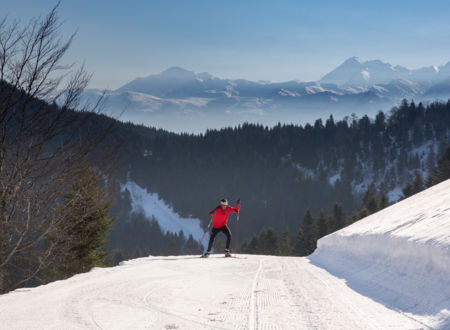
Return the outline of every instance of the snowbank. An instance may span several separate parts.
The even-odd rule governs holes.
[[[129,181],[121,185],[121,192],[129,191],[130,195],[132,212],[142,212],[149,220],[153,218],[157,221],[163,232],[179,233],[181,229],[187,239],[191,234],[195,240],[200,240],[203,234],[203,230],[200,225],[200,220],[195,218],[186,218],[182,217],[173,210],[173,208],[166,204],[164,200],[160,199],[157,193],[151,193],[134,182]]]
[[[450,328],[450,179],[355,223],[318,241],[318,248],[309,259],[314,264],[322,267],[334,275],[345,279],[348,286],[354,290],[379,302],[391,309],[398,310],[423,323],[425,327],[442,328]]]

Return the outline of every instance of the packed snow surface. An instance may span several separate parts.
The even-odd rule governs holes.
[[[21,289],[0,297],[0,328],[5,329],[190,329],[384,329],[391,327],[398,329],[420,329],[421,324],[398,311],[391,309],[348,287],[344,280],[332,275],[324,269],[310,263],[307,258],[299,258],[238,255],[239,259],[212,255],[208,260],[190,256],[178,257],[148,257],[126,262],[119,267],[99,269],[33,289]]]
[[[131,260],[112,268],[95,268],[90,272],[35,288],[25,288],[0,296],[0,329],[7,329],[265,329],[450,329],[450,180],[412,197],[320,240],[318,250],[308,258],[239,255],[235,258],[225,258],[221,255],[214,255],[207,259],[201,259],[196,256],[164,257],[150,257]]]

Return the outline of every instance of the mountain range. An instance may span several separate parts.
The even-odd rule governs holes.
[[[401,66],[393,66],[380,60],[362,61],[355,57],[351,57],[317,81],[307,82],[296,81],[276,82],[258,82],[242,79],[226,79],[215,77],[208,73],[197,73],[178,67],[172,67],[158,74],[153,74],[143,78],[137,78],[115,90],[106,90],[106,107],[108,112],[122,120],[158,127],[177,132],[203,132],[207,129],[238,125],[244,122],[257,122],[266,125],[273,125],[279,122],[286,123],[301,123],[310,122],[320,117],[325,118],[332,114],[338,119],[353,113],[359,116],[366,115],[373,115],[380,110],[388,110],[405,98],[424,102],[450,98],[450,62],[441,66],[432,66],[411,70]],[[91,89],[86,91],[85,98],[91,101],[103,91]]]

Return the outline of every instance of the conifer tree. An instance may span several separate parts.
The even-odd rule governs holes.
[[[376,198],[375,195],[371,195],[370,199],[366,202],[368,203],[364,206],[366,206],[370,214],[372,214],[378,211],[378,203]]]
[[[69,191],[64,197],[64,205],[66,217],[60,223],[58,229],[55,233],[48,237],[49,241],[55,242],[56,249],[57,253],[55,258],[54,275],[58,278],[66,278],[78,273],[89,271],[92,267],[104,265],[107,254],[106,250],[104,246],[108,232],[112,225],[113,219],[109,217],[109,210],[111,205],[111,201],[107,200],[105,191],[101,187],[101,179],[95,174],[94,170],[88,167],[82,167],[74,173],[73,181],[69,187]]]
[[[198,248],[198,242],[196,242],[193,238],[192,234],[190,234],[188,239],[186,242],[184,250],[184,253],[188,255],[197,253]]]
[[[403,194],[403,198],[406,198],[411,196],[425,189],[425,188],[421,174],[418,172],[416,172],[414,181],[407,184],[402,190]]]
[[[323,210],[321,210],[317,221],[317,237],[318,239],[327,235],[330,233],[329,223],[326,215]]]
[[[351,222],[353,223],[361,219],[360,214],[361,213],[357,210],[354,210],[351,215]]]
[[[385,192],[384,191],[381,195],[379,204],[379,208],[380,210],[385,208],[389,206],[389,200]]]
[[[299,234],[298,232],[296,243],[296,249],[298,253],[302,253],[299,255],[308,255],[312,253],[315,249],[317,240],[316,227],[315,221],[309,209],[307,209],[300,225]]]
[[[280,246],[280,255],[287,256],[292,255],[293,251],[293,247],[291,243],[290,234],[289,229],[286,227],[283,232],[282,235]]]
[[[435,169],[436,163],[436,156],[434,151],[434,147],[432,144],[429,148],[429,149],[426,161],[426,169],[428,173],[432,173]]]
[[[258,237],[255,235],[253,235],[251,239],[249,241],[245,241],[242,246],[241,249],[242,252],[250,254],[257,254],[258,252],[258,245],[259,247]]]
[[[375,190],[373,186],[370,186],[367,190],[364,196],[363,201],[363,207],[364,207],[369,211],[369,215],[370,214],[377,212],[378,208],[378,202],[375,194],[374,191]]]
[[[247,240],[245,240],[241,245],[239,248],[239,251],[242,253],[249,253],[248,251],[248,247],[249,241]]]
[[[180,247],[177,239],[174,236],[169,242],[167,248],[167,255],[171,255],[176,256],[180,254]]]
[[[296,236],[293,250],[294,254],[295,255],[299,256],[303,256],[307,255],[307,251],[306,253],[307,247],[305,246],[307,246],[304,233],[302,227],[300,226]]]
[[[430,184],[428,185],[434,185],[446,180],[450,178],[450,147],[448,147],[442,157],[438,162],[438,167],[430,177],[431,177],[429,180]]]
[[[133,259],[144,257],[145,255],[142,250],[141,250],[139,246],[136,246],[136,247],[135,251],[133,255]]]
[[[403,194],[402,198],[406,198],[411,196],[415,193],[414,192],[413,184],[410,182],[406,184],[405,187],[402,188],[402,192]]]
[[[267,228],[269,229],[262,230],[260,233],[258,242],[259,244],[258,248],[258,252],[259,254],[268,255],[278,255],[279,253],[279,247],[278,236],[276,232],[273,228]]]
[[[118,264],[126,259],[126,257],[124,253],[121,249],[117,248],[111,252],[111,257],[112,265],[114,266],[118,265]]]
[[[423,181],[422,174],[421,176],[420,172],[416,172],[415,178],[413,186],[415,194],[425,189],[425,187]]]
[[[344,211],[342,205],[338,203],[335,203],[333,207],[332,222],[332,227],[333,231],[335,231],[341,229],[345,226],[346,223]]]
[[[359,213],[359,219],[357,220],[362,219],[370,215],[370,213],[366,207],[364,206],[363,206]]]

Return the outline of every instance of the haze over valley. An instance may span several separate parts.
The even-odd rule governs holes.
[[[284,124],[299,124],[312,123],[319,118],[326,119],[332,114],[337,120],[355,114],[359,117],[366,115],[373,117],[380,109],[388,113],[392,107],[399,105],[402,99],[412,100],[425,103],[437,100],[447,100],[450,96],[450,62],[444,65],[424,67],[412,70],[399,65],[394,66],[379,60],[362,61],[356,57],[352,57],[317,81],[306,82],[298,81],[275,82],[220,78],[205,72],[197,73],[178,67],[172,67],[160,73],[141,78],[137,78],[115,90],[106,90],[106,111],[123,121],[127,121],[177,132],[202,133],[209,129],[234,126],[247,122],[273,126],[280,122]],[[84,97],[92,101],[104,91],[98,90],[87,90]]]

